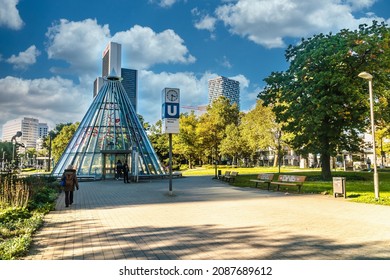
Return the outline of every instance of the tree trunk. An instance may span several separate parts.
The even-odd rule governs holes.
[[[189,169],[192,169],[193,168],[192,161],[191,157],[189,157],[188,161]]]
[[[276,153],[274,157],[273,167],[278,167],[279,159],[279,153]]]
[[[323,179],[326,180],[330,180],[332,176],[331,173],[330,156],[327,152],[321,154],[321,167],[322,165],[321,174]]]

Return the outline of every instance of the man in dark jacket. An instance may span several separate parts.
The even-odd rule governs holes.
[[[72,165],[69,165],[62,175],[62,180],[65,180],[65,184],[64,188],[65,194],[65,206],[68,207],[73,203],[73,193],[75,189],[76,186],[77,190],[79,189],[78,180],[76,175],[76,171],[73,167]]]
[[[123,165],[123,169],[124,183],[129,183],[129,174],[128,176],[129,171],[129,167],[127,161],[125,161]]]

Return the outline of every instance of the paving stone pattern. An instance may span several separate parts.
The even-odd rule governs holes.
[[[353,203],[343,198],[335,198],[331,196],[299,194],[288,194],[251,188],[237,188],[206,176],[178,178],[173,180],[173,196],[168,193],[168,180],[154,180],[137,183],[125,184],[121,181],[100,181],[80,183],[80,190],[75,192],[74,204],[65,209],[63,193],[59,198],[55,210],[46,216],[43,228],[36,233],[30,253],[25,259],[30,260],[160,260],[237,260],[250,259],[285,260],[390,259],[390,207]]]

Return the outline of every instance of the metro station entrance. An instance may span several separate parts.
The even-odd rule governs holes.
[[[102,155],[102,178],[103,180],[108,179],[113,179],[115,178],[116,170],[116,163],[120,160],[122,164],[122,166],[126,160],[130,168],[131,164],[131,151],[129,150],[103,150],[101,151]]]

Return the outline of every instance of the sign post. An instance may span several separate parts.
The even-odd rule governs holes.
[[[180,106],[180,90],[177,88],[164,88],[162,92],[162,133],[169,135],[169,194],[172,195],[172,134],[175,133],[175,134],[179,133],[179,128]]]

